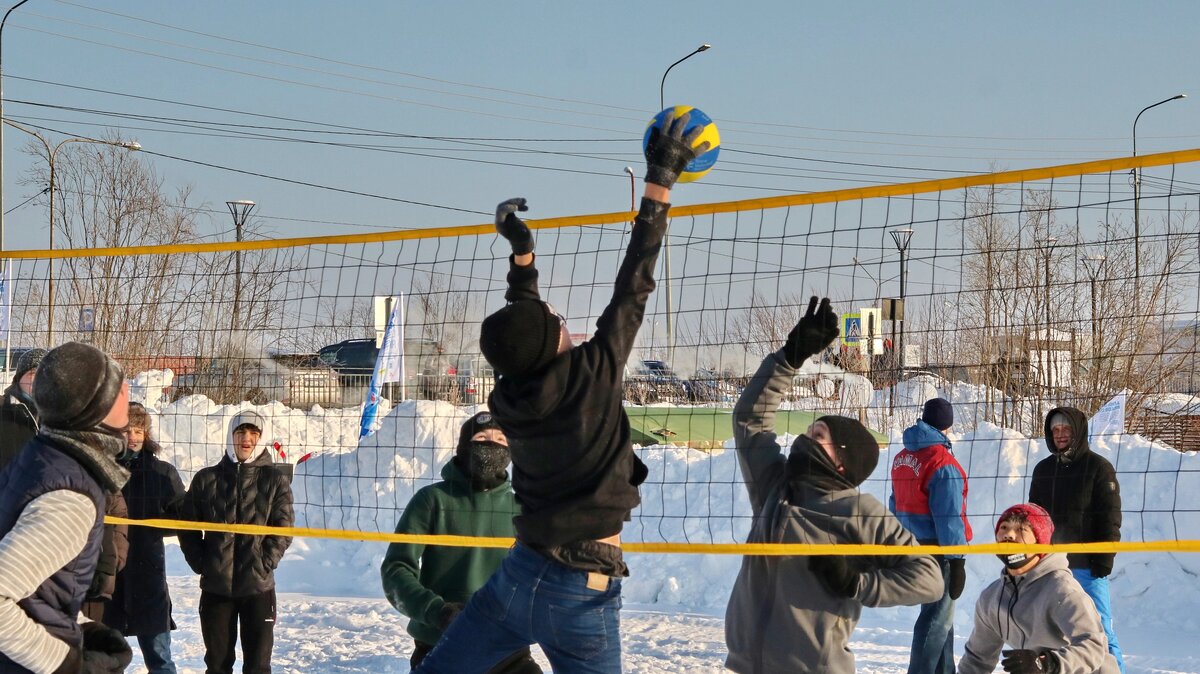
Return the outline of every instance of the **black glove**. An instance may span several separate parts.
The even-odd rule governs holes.
[[[444,633],[453,621],[457,618],[464,608],[464,604],[459,602],[446,602],[439,612],[438,619],[438,628]]]
[[[132,651],[124,636],[117,631],[99,622],[88,622],[81,625],[83,633],[83,649],[81,655],[81,672],[85,674],[116,673],[123,672],[132,660]]]
[[[1005,672],[1012,674],[1039,674],[1043,673],[1054,674],[1060,671],[1058,659],[1048,651],[1023,650],[1006,650],[1002,651],[1003,658],[1000,663]]]
[[[497,205],[495,221],[497,232],[510,242],[514,254],[521,255],[532,253],[534,248],[532,236],[529,228],[515,213],[519,211],[523,212],[528,210],[525,198],[511,198]]]
[[[1101,561],[1092,561],[1089,566],[1089,569],[1094,578],[1104,578],[1110,575],[1112,571],[1112,564]]]
[[[965,559],[960,558],[947,560],[949,566],[947,579],[948,583],[948,593],[951,600],[957,600],[961,595],[964,589],[966,580],[965,563]]]
[[[668,117],[663,125],[665,131],[657,126],[653,127],[645,150],[647,165],[645,182],[658,185],[670,189],[678,179],[679,175],[691,161],[708,150],[710,145],[706,141],[696,148],[691,147],[703,130],[700,126],[694,129],[685,137],[683,133],[690,119],[690,114],[686,113],[676,119]]]
[[[806,359],[820,352],[835,340],[839,334],[837,314],[831,309],[829,298],[822,299],[818,310],[818,297],[812,296],[807,311],[790,333],[784,346],[784,357],[788,364],[794,368],[800,367]]]
[[[852,568],[848,558],[840,555],[828,555],[826,556],[812,556],[809,561],[809,567],[823,587],[835,597],[850,598],[854,597],[858,586],[858,573]]]

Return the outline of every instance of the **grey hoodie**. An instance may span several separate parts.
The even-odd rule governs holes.
[[[959,674],[988,673],[993,671],[1004,647],[1039,651],[1049,648],[1058,660],[1061,674],[1118,674],[1120,669],[1108,649],[1107,640],[1094,604],[1070,572],[1065,554],[1053,553],[1043,558],[1035,567],[1020,576],[1011,576],[1006,572],[983,591],[976,604],[974,626],[957,669]]]
[[[846,599],[830,595],[810,570],[808,557],[745,556],[726,613],[727,668],[741,674],[767,674],[779,672],[853,672],[856,666],[848,644],[863,605],[875,607],[922,604],[938,600],[946,589],[938,566],[931,556],[898,555],[851,560],[860,570],[856,596]],[[768,356],[741,396],[734,412],[734,429],[740,467],[750,495],[754,518],[749,542],[784,543],[858,543],[909,546],[917,542],[880,501],[855,489],[829,491],[788,482],[786,460],[774,434],[775,414],[785,390],[791,387],[795,372],[778,353]]]

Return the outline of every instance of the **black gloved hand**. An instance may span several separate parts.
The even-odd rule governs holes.
[[[965,559],[960,558],[947,560],[949,566],[947,579],[948,583],[948,593],[951,600],[957,600],[961,595],[964,589],[966,580],[965,563]]]
[[[690,119],[690,114],[686,113],[676,119],[668,117],[661,130],[658,126],[653,127],[645,150],[647,165],[645,182],[671,189],[688,163],[709,149],[710,145],[707,140],[696,148],[692,145],[704,129],[699,126],[684,137],[683,133]]]
[[[534,248],[530,229],[515,213],[519,211],[523,212],[528,210],[525,198],[511,198],[497,205],[495,221],[497,232],[509,242],[515,255],[522,255],[532,253]]]
[[[1012,674],[1039,674],[1043,673],[1054,674],[1060,671],[1058,659],[1048,651],[1039,652],[1025,649],[1019,650],[1006,650],[1002,651],[1003,658],[1000,663],[1005,672]]]
[[[823,587],[835,597],[850,598],[854,597],[858,587],[858,572],[853,569],[847,557],[840,555],[827,555],[825,556],[814,556],[809,558],[809,567]]]
[[[822,299],[818,310],[818,297],[812,296],[807,311],[789,334],[784,346],[784,357],[788,364],[794,368],[799,368],[807,358],[819,353],[835,340],[839,334],[837,314],[833,311],[828,298]]]
[[[446,602],[439,612],[438,619],[438,628],[444,633],[453,621],[457,618],[464,608],[464,604],[460,602]]]
[[[98,673],[123,672],[132,660],[132,651],[124,636],[117,631],[99,622],[88,622],[81,625],[83,636],[83,647],[81,655],[82,666],[81,671],[87,674]]]
[[[1089,569],[1094,578],[1105,578],[1110,575],[1112,571],[1112,567],[1111,563],[1106,563],[1102,561],[1092,561],[1089,565]]]

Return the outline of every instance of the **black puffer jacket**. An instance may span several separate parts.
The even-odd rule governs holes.
[[[1087,418],[1080,410],[1068,406],[1052,410],[1047,416],[1045,431],[1046,442],[1052,454],[1038,463],[1033,470],[1029,501],[1047,509],[1055,525],[1053,543],[1082,543],[1119,541],[1122,519],[1120,490],[1115,471],[1110,461],[1089,449]],[[1099,577],[1106,576],[1111,572],[1115,555],[1111,553],[1081,554],[1068,554],[1070,568],[1089,569]],[[1072,444],[1060,452],[1053,442],[1049,421],[1057,412],[1066,415],[1072,427]]]
[[[174,628],[171,618],[171,602],[166,579],[163,537],[173,535],[173,531],[133,525],[129,531],[129,549],[125,568],[118,576],[112,600],[107,607],[103,623],[128,635],[156,635]],[[131,519],[151,519],[165,517],[167,505],[184,494],[184,487],[177,471],[171,464],[157,458],[158,446],[153,440],[146,440],[142,450],[124,458],[121,462],[132,474],[123,490]]]
[[[254,459],[240,464],[226,456],[216,465],[201,470],[194,477],[184,498],[180,514],[185,519],[207,522],[291,527],[294,522],[292,491],[285,476],[275,468],[269,453],[263,451]],[[221,596],[238,597],[260,594],[274,588],[274,572],[291,541],[291,537],[247,535],[212,532],[180,531],[179,538],[182,551],[190,567],[201,576],[201,589]]]
[[[33,405],[13,393],[13,388],[6,390],[0,403],[0,469],[17,455],[27,442],[34,437],[38,428]]]

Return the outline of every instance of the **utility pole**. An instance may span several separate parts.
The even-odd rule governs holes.
[[[254,201],[246,200],[235,200],[225,202],[234,220],[236,242],[243,242],[243,229],[249,214],[256,205]],[[235,251],[235,284],[233,306],[231,321],[231,330],[236,332],[239,323],[240,307],[240,299],[242,287],[241,277],[242,271],[242,253],[240,249]]]

